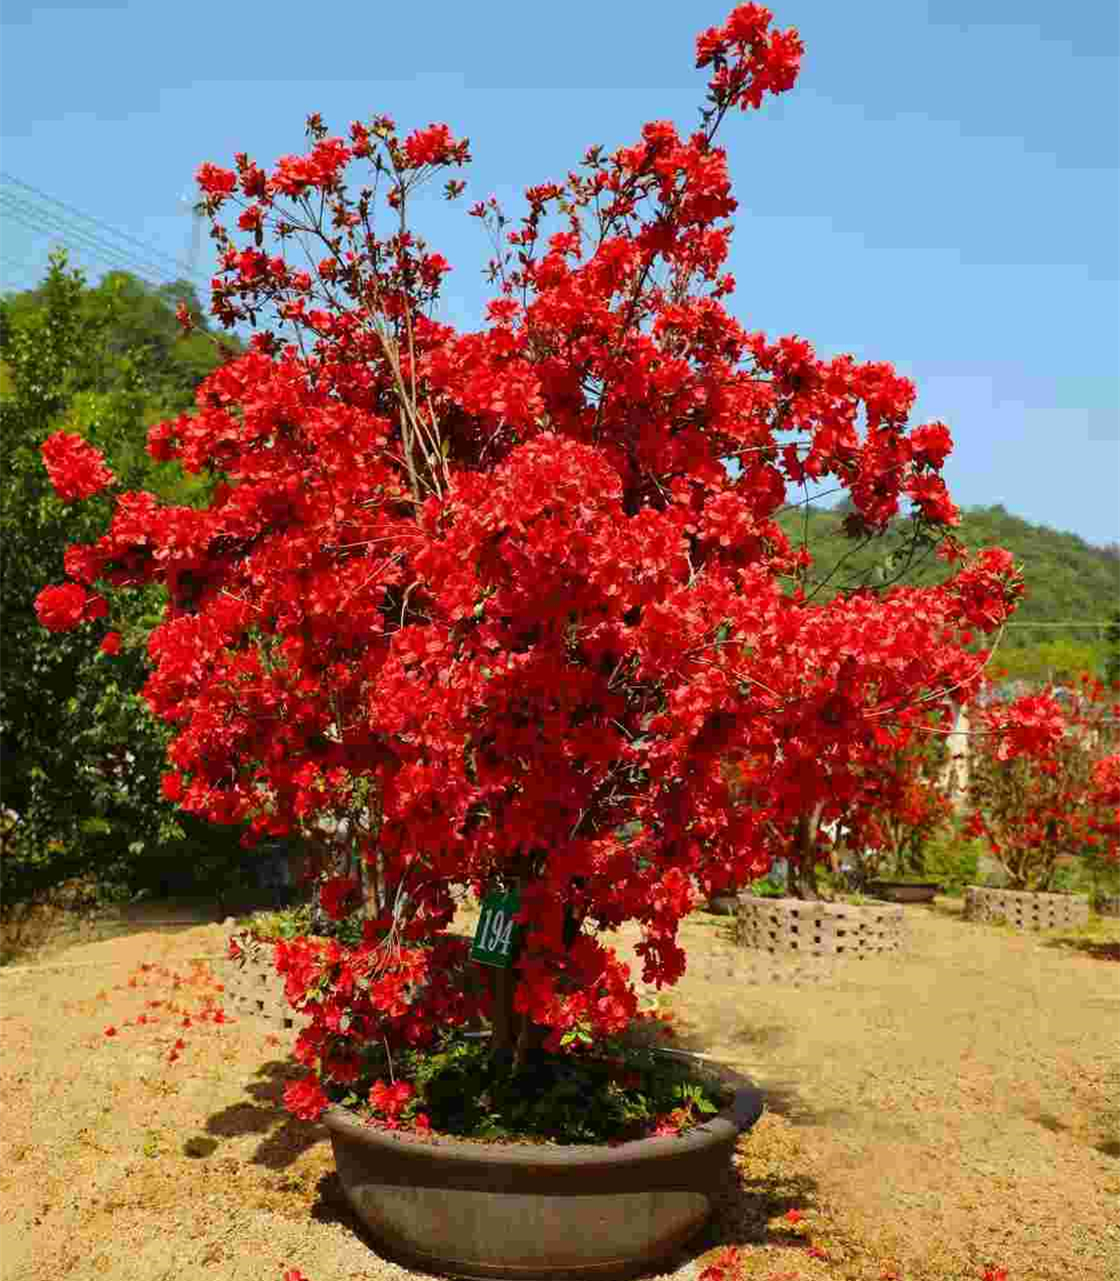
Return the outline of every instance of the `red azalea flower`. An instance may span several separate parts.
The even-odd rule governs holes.
[[[317,1076],[313,1073],[303,1079],[290,1083],[284,1090],[284,1104],[288,1111],[301,1120],[316,1122],[331,1103],[322,1089]]]
[[[57,586],[48,586],[40,591],[35,602],[36,614],[41,624],[52,632],[62,632],[72,630],[83,622],[99,617],[104,617],[108,609],[106,602],[100,597],[89,593],[80,584],[68,583]]]
[[[162,774],[161,781],[161,792],[165,800],[176,802],[182,798],[184,791],[182,776],[174,772]],[[232,950],[229,955],[233,956]]]
[[[113,631],[106,634],[101,643],[100,647],[101,651],[111,656],[118,654],[121,648],[121,633]]]
[[[395,1119],[415,1093],[414,1089],[409,1083],[401,1081],[390,1086],[381,1080],[377,1080],[371,1088],[368,1098],[370,1104],[376,1111],[384,1113],[388,1118]]]
[[[320,903],[323,909],[332,920],[341,920],[356,906],[360,888],[359,882],[351,877],[335,877],[324,881],[320,888]]]
[[[726,1247],[699,1275],[699,1281],[726,1281],[727,1275],[739,1266],[741,1259],[741,1249],[737,1247]]]
[[[103,453],[79,435],[60,431],[48,438],[41,446],[41,454],[53,487],[60,498],[67,502],[85,499],[101,491],[114,481],[113,473],[105,466]]]

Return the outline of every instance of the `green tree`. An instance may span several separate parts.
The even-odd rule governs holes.
[[[1029,646],[1012,646],[1001,650],[996,664],[1007,672],[1008,679],[1025,681],[1035,684],[1055,683],[1061,685],[1071,684],[1084,672],[1094,673],[1099,670],[1102,658],[1102,646],[1059,634],[1052,639]]]
[[[1112,683],[1120,681],[1120,607],[1112,612],[1110,626],[1106,634],[1106,642],[1107,648],[1106,657],[1105,678],[1107,682]]]
[[[104,589],[124,644],[114,657],[100,650],[107,625],[95,622],[66,637],[49,637],[33,611],[40,588],[64,578],[63,551],[69,543],[96,539],[108,516],[108,498],[70,506],[60,501],[50,485],[39,453],[42,442],[60,428],[79,433],[101,448],[124,488],[152,490],[167,500],[187,504],[204,502],[212,481],[193,478],[148,458],[144,444],[148,424],[188,406],[204,367],[199,349],[183,355],[173,349],[174,316],[168,303],[121,273],[89,289],[81,272],[67,270],[65,254],[59,253],[38,290],[0,302],[0,348],[4,377],[0,406],[0,598],[3,612],[0,695],[0,805],[6,816],[3,869],[7,902],[35,887],[96,866],[101,877],[124,885],[133,876],[138,860],[177,840],[231,847],[231,835],[189,826],[160,798],[159,783],[167,731],[151,717],[139,694],[146,678],[145,639],[158,619],[163,589],[134,593]],[[208,369],[219,360],[211,345]]]
[[[964,509],[958,535],[966,547],[1002,546],[1023,566],[1028,591],[1011,625],[1001,638],[993,668],[1006,668],[1010,677],[1040,683],[1069,671],[1104,675],[1108,659],[1103,627],[1120,595],[1120,565],[1115,546],[1095,547],[1076,535],[1024,521],[999,505]],[[779,517],[779,523],[795,543],[804,543],[814,560],[806,575],[806,590],[822,599],[868,582],[881,584],[889,579],[918,586],[946,580],[952,569],[934,555],[931,546],[911,545],[909,520],[899,517],[881,537],[854,543],[844,534],[843,523],[850,501],[829,509],[792,507]],[[1077,623],[1065,630],[1052,623]],[[1099,630],[1084,624],[1101,622]]]

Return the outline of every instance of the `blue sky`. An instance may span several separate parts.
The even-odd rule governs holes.
[[[803,335],[822,353],[890,360],[919,386],[917,420],[945,419],[958,444],[945,472],[961,504],[1001,502],[1013,512],[1101,543],[1120,539],[1120,11],[1104,0],[880,0],[775,0],[776,23],[798,27],[807,47],[799,86],[758,113],[735,116],[722,131],[740,204],[730,265],[739,283],[730,308],[750,328]],[[338,135],[355,119],[387,111],[403,129],[441,120],[473,142],[466,197],[454,207],[431,201],[420,211],[422,230],[455,267],[447,284],[447,318],[474,327],[489,292],[480,273],[490,251],[466,205],[494,192],[516,216],[524,185],[564,176],[591,143],[629,145],[647,119],[669,118],[691,131],[703,96],[703,74],[693,69],[693,37],[732,7],[723,0],[568,0],[567,4],[337,3],[315,8],[285,4],[54,3],[50,0],[6,0],[3,11],[0,170],[153,247],[155,266],[190,252],[191,219],[178,203],[202,160],[228,165],[241,149],[266,166],[304,147],[304,117],[316,109]],[[27,211],[56,209],[7,179],[0,186],[0,289],[33,284],[52,242],[69,239],[94,277],[103,269],[86,242]],[[210,274],[210,240],[203,238],[199,273]]]

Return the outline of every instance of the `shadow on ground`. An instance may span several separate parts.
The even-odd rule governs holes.
[[[97,906],[61,907],[49,904],[14,905],[0,916],[0,965],[26,966],[51,963],[60,953],[72,947],[154,932],[171,936],[199,926],[223,922],[229,916],[242,916],[258,910],[272,910],[276,903],[267,891],[236,892],[222,901],[211,897],[177,897],[102,907]]]
[[[229,1106],[208,1119],[205,1127],[208,1134],[220,1138],[260,1135],[261,1139],[249,1162],[275,1170],[281,1170],[291,1165],[307,1150],[323,1140],[328,1132],[323,1125],[299,1120],[287,1111],[282,1100],[286,1084],[303,1076],[302,1069],[290,1062],[273,1061],[263,1064],[245,1085],[246,1101]]]
[[[726,1245],[794,1245],[798,1239],[796,1234],[769,1226],[770,1221],[792,1209],[803,1210],[814,1203],[818,1186],[817,1181],[794,1170],[781,1175],[754,1178],[746,1177],[740,1172],[731,1170],[716,1197],[713,1216],[703,1233],[692,1242],[688,1254],[693,1256],[698,1252]]]
[[[1048,939],[1041,943],[1044,947],[1076,952],[1096,960],[1120,962],[1120,941],[1071,937]]]
[[[798,1126],[823,1125],[841,1120],[846,1114],[843,1110],[833,1109],[826,1112],[813,1108],[807,1103],[794,1082],[772,1076],[756,1066],[748,1066],[733,1053],[719,1058],[725,1065],[745,1074],[764,1095],[766,1108]],[[744,1021],[726,1038],[747,1060],[763,1052],[769,1053],[790,1039],[791,1033],[781,1024],[756,1024]],[[710,1043],[697,1026],[679,1015],[674,1007],[674,1037],[665,1043],[666,1047],[705,1055],[711,1052]]]

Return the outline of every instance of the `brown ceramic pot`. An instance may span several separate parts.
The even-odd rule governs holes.
[[[916,882],[904,882],[885,880],[873,880],[868,883],[868,891],[874,898],[897,903],[931,903],[942,888],[939,883],[931,882],[920,883]]]
[[[383,1254],[415,1269],[467,1278],[618,1279],[653,1270],[700,1231],[711,1214],[713,1197],[726,1171],[739,1136],[753,1126],[763,1112],[762,1094],[743,1078],[725,1068],[706,1065],[737,1091],[730,1107],[682,1136],[647,1139],[610,1146],[485,1145],[452,1139],[428,1139],[366,1127],[345,1109],[333,1108],[325,1114],[341,1184],[348,1201]]]

